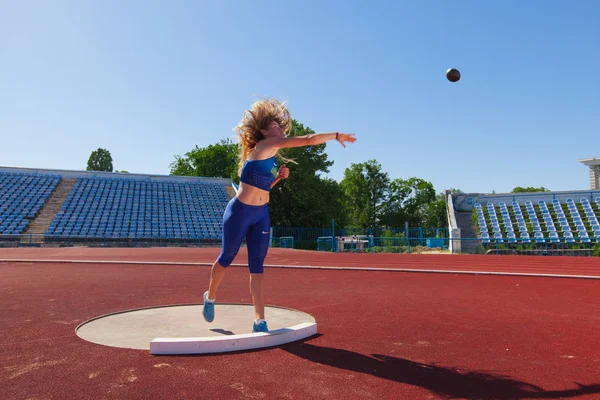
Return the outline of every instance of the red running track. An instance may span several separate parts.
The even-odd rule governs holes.
[[[589,276],[600,277],[600,257],[534,256],[423,254],[398,254],[336,253],[274,248],[270,249],[265,264],[275,266],[309,266],[355,268],[377,268],[411,270],[454,271],[475,272],[535,274]],[[13,259],[40,260],[87,260],[186,263],[213,263],[219,254],[220,248],[58,248],[10,248],[0,250],[0,260]],[[233,263],[247,265],[247,251],[243,247]]]
[[[284,399],[412,399],[465,398],[488,399],[563,398],[600,399],[600,356],[597,334],[600,323],[600,280],[502,276],[437,274],[272,268],[266,272],[267,303],[310,312],[318,321],[319,335],[304,341],[266,350],[223,355],[156,357],[145,351],[111,348],[87,342],[74,335],[78,324],[96,316],[127,309],[167,304],[200,303],[209,276],[209,267],[182,265],[0,262],[0,347],[0,377],[2,399],[238,399],[247,398]],[[42,252],[0,252],[0,258],[50,257],[80,259],[139,259],[142,253],[112,249]],[[249,303],[248,272],[245,268],[230,268],[216,301]],[[301,264],[348,263],[360,255],[329,255],[322,261],[316,253],[274,250],[270,257],[287,257]],[[190,249],[170,249],[167,253],[145,249],[146,259],[161,261],[202,261],[201,253]],[[487,256],[479,256],[479,264],[488,269]],[[577,261],[545,258],[546,263]],[[405,259],[425,263],[424,255]],[[429,262],[442,265],[435,255]],[[521,257],[509,257],[520,266]]]

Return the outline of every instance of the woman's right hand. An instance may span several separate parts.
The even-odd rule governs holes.
[[[337,133],[336,138],[337,141],[341,143],[344,148],[346,147],[345,142],[354,143],[356,140],[355,134]]]

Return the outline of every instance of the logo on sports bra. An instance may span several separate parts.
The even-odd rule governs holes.
[[[276,166],[273,166],[271,170],[271,172],[275,178],[276,178],[278,174],[278,170],[277,170]]]

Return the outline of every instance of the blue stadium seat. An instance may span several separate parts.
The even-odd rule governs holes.
[[[62,177],[55,175],[45,175],[34,173],[14,173],[0,172],[0,234],[8,234],[13,235],[22,233],[26,230],[30,220],[35,218],[59,182]]]
[[[220,231],[221,218],[229,199],[224,187],[218,184],[199,182],[153,182],[141,179],[111,178],[92,177],[78,179],[59,213],[47,231],[59,235],[65,235],[66,231],[60,229],[65,226],[72,232],[86,237],[97,238],[105,237],[118,238],[151,238],[158,239],[191,237],[196,238],[202,237],[201,232],[210,228]],[[215,216],[210,219],[201,219],[203,215]]]
[[[566,242],[569,243],[574,243],[575,241],[574,237],[572,232],[568,231],[564,232],[563,233],[563,237],[564,237]]]

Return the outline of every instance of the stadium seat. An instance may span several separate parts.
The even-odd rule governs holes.
[[[37,215],[60,181],[61,177],[57,175],[45,175],[34,173],[18,173],[0,172],[0,235],[15,235],[22,234],[27,228],[30,220],[34,219]]]
[[[579,233],[578,231],[578,236],[581,242],[584,243],[590,243],[591,241],[587,232],[588,231],[580,231]]]
[[[563,232],[563,237],[564,237],[566,242],[569,243],[574,243],[575,241],[574,237],[572,232]]]
[[[130,238],[163,239],[202,238],[201,231],[215,230],[215,236],[220,235],[222,214],[230,198],[223,186],[213,183],[205,183],[201,181],[181,182],[151,181],[142,179],[93,177],[78,179],[60,211],[46,233],[51,235],[62,236],[71,234],[89,238]]]
[[[545,240],[543,235],[542,232],[540,232],[536,231],[535,233],[534,231],[534,238],[537,243],[545,243]]]

